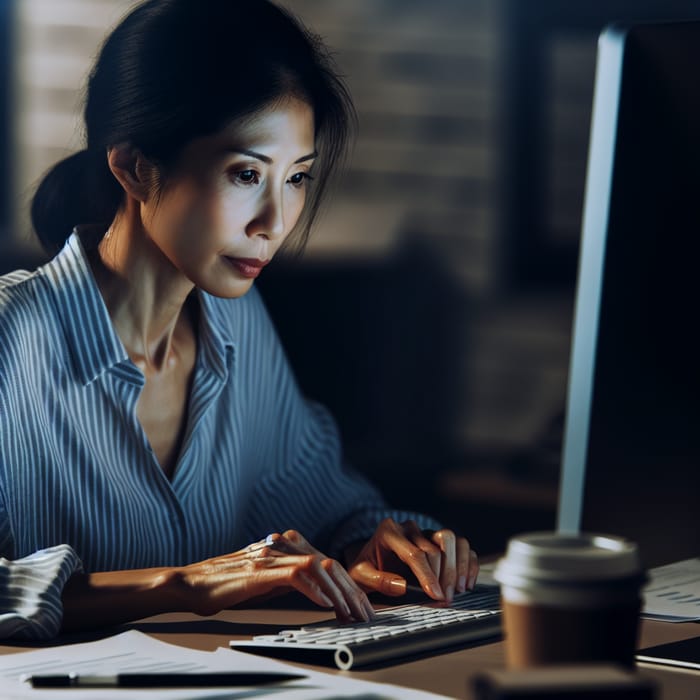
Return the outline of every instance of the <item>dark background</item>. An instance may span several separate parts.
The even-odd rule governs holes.
[[[0,0],[0,238],[3,242],[8,234],[7,229],[9,222],[11,166],[9,152],[10,126],[10,64],[12,54],[10,20],[10,0]]]
[[[341,427],[349,460],[373,479],[395,505],[429,511],[468,536],[479,553],[499,551],[514,532],[554,526],[560,450],[597,37],[601,27],[614,20],[700,17],[700,3],[681,0],[439,0],[429,3],[406,0],[291,0],[286,3],[334,47],[357,103],[360,120],[358,143],[326,217],[321,219],[305,257],[277,260],[258,281],[305,392],[329,406]],[[92,14],[104,7],[105,21],[84,27],[31,15],[32,3],[14,2],[15,18],[10,32],[11,0],[0,0],[0,271],[32,265],[42,257],[27,235],[26,204],[32,181],[66,148],[77,147],[75,134],[58,133],[49,147],[43,117],[68,114],[99,38],[130,1],[86,2]],[[23,55],[42,60],[82,56],[85,70],[76,74],[76,86],[50,85],[21,71]]]

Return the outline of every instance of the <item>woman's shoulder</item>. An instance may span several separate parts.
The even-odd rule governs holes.
[[[38,272],[19,269],[0,276],[0,321],[14,318],[26,311],[28,307],[33,305],[37,302],[36,294],[37,278]]]
[[[4,356],[18,349],[21,343],[24,348],[36,348],[35,341],[46,332],[46,323],[50,314],[48,301],[45,295],[40,271],[17,270],[0,276],[0,347]]]

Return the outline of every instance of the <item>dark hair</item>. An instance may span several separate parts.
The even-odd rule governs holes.
[[[188,141],[217,131],[233,121],[252,114],[286,96],[295,96],[309,103],[314,113],[318,157],[314,167],[316,172],[304,212],[297,227],[302,247],[306,240],[330,174],[345,155],[348,137],[356,119],[351,99],[323,43],[288,12],[266,0],[148,0],[129,13],[105,41],[89,79],[84,113],[87,148],[56,164],[43,178],[32,201],[31,218],[37,235],[48,253],[58,251],[76,225],[100,225],[105,232],[123,202],[125,193],[108,168],[107,148],[119,143],[130,143],[164,173]]]

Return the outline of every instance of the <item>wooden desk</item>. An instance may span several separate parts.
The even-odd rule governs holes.
[[[298,609],[267,607],[263,609],[229,610],[207,619],[188,614],[172,614],[153,617],[124,627],[137,629],[163,641],[194,649],[213,650],[220,646],[227,647],[231,638],[243,639],[255,634],[271,633],[286,628],[319,621],[329,617],[316,609],[308,609],[302,602]],[[361,679],[389,683],[427,690],[454,698],[471,699],[471,678],[481,670],[502,668],[504,663],[503,642],[497,642],[376,669],[345,672],[323,668],[331,673],[349,674]],[[643,664],[640,668],[641,673],[656,680],[662,689],[658,700],[697,700],[700,696],[700,672],[670,669]],[[674,624],[646,621],[642,622],[640,647],[697,636],[700,634],[700,625],[694,623]],[[0,645],[0,653],[25,651],[27,647]],[[65,641],[83,641],[84,637],[75,636]]]

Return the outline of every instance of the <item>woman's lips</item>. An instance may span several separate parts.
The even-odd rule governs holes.
[[[268,264],[269,260],[262,260],[250,258],[235,258],[226,256],[226,258],[237,271],[244,277],[252,279],[256,278],[262,270],[264,266]]]

